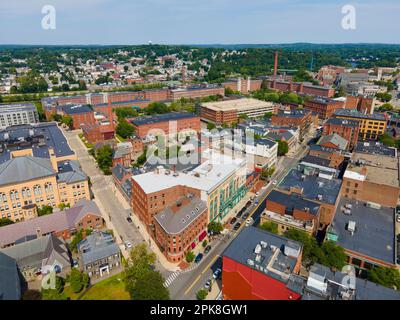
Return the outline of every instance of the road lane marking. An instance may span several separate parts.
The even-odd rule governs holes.
[[[195,280],[188,288],[185,292],[184,295],[188,295],[187,294],[194,286],[200,279],[204,274],[210,267],[220,256],[218,255],[214,257],[210,262],[203,270],[201,273]]]

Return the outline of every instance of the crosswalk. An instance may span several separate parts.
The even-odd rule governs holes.
[[[178,271],[173,273],[165,280],[164,285],[164,287],[168,288],[172,283],[179,275],[181,272],[182,271]]]
[[[189,268],[182,270],[177,271],[171,274],[165,281],[163,285],[167,288],[178,278],[180,274],[189,272],[195,269],[198,265],[199,264],[192,264]]]

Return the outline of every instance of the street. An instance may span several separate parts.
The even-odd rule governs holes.
[[[222,254],[236,236],[245,227],[245,220],[240,228],[237,232],[228,231],[230,232],[220,240],[211,243],[212,249],[203,259],[197,267],[191,271],[187,272],[183,272],[176,276],[169,286],[170,293],[172,299],[189,300],[196,299],[196,293],[203,288],[208,279],[212,278],[213,272],[218,268],[222,268]],[[296,166],[298,162],[309,150],[305,142],[298,150],[293,157],[284,157],[280,166],[274,174],[271,180],[277,180],[278,184],[286,175],[290,170]],[[271,181],[264,189],[260,190],[258,197],[259,201],[258,205],[253,202],[245,212],[254,219],[254,225],[258,225],[261,214],[265,208],[265,200],[268,195],[275,187]],[[215,285],[221,286],[218,280]]]

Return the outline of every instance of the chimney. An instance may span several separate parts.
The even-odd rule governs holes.
[[[41,230],[39,226],[36,230],[36,237],[39,238],[42,236]]]
[[[57,157],[55,155],[54,149],[51,147],[49,147],[48,152],[49,152],[50,160],[52,167],[56,172],[58,172]]]
[[[274,77],[276,80],[277,75],[278,63],[278,51],[275,52],[274,67]]]

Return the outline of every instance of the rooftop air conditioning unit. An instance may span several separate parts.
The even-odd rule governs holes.
[[[254,253],[259,254],[261,253],[261,245],[259,244],[257,244],[255,248]]]

